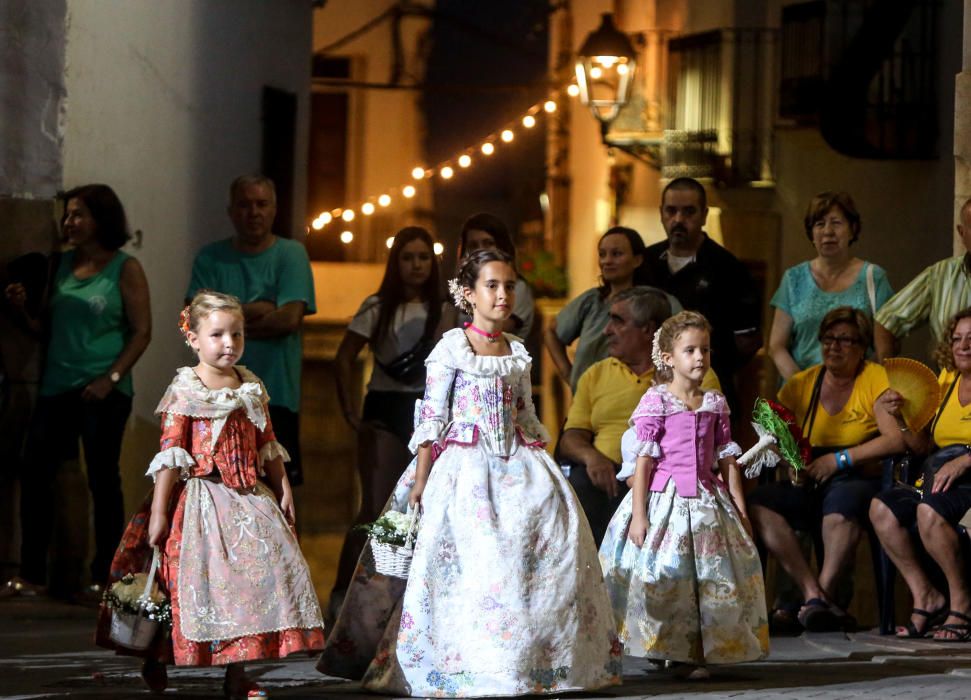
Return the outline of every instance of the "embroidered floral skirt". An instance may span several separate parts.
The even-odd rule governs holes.
[[[96,635],[98,644],[130,655],[149,656],[182,666],[207,666],[284,657],[293,653],[318,651],[325,645],[322,618],[309,573],[294,534],[286,522],[272,493],[262,484],[242,493],[205,479],[190,479],[187,486],[180,483],[172,501],[177,503],[170,517],[171,527],[160,566],[160,583],[172,602],[173,620],[171,635],[160,636],[147,652],[133,652],[116,647],[108,637],[111,612],[102,606]],[[112,563],[110,584],[130,572],[146,571],[152,553],[147,541],[151,493],[127,528]]]
[[[651,492],[648,512],[650,522],[644,546],[639,549],[626,538],[632,514],[633,491],[629,492],[613,517],[599,552],[620,638],[628,655],[698,664],[735,663],[759,659],[768,654],[768,628],[763,577],[756,547],[742,526],[727,490],[719,484],[709,488],[699,482],[697,498],[678,497],[672,479],[663,492]]]
[[[365,689],[402,695],[452,697],[507,696],[595,689],[620,683],[621,653],[590,530],[573,493],[557,467],[542,449],[521,447],[506,460],[491,454],[481,445],[450,444],[435,462],[423,496],[423,513],[408,581],[375,574],[369,548],[363,553],[342,608],[317,667],[323,674],[363,680]],[[416,471],[413,461],[399,482],[387,507],[404,511]]]

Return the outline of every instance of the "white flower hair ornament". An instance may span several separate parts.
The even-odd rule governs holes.
[[[464,296],[464,288],[457,277],[448,280],[448,289],[451,296],[456,307],[463,311],[468,311],[468,303]]]
[[[654,365],[657,370],[663,370],[666,366],[661,356],[660,340],[661,330],[659,327],[655,333],[653,338],[652,353],[652,360]]]

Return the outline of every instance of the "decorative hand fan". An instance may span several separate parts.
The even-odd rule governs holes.
[[[918,431],[924,428],[934,415],[941,400],[940,386],[933,371],[921,362],[908,358],[889,358],[884,363],[891,388],[901,394],[905,399],[902,409],[902,415],[911,430]]]

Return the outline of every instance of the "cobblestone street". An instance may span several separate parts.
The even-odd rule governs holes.
[[[607,693],[577,697],[722,698],[932,698],[936,700],[971,698],[971,645],[897,640],[868,633],[848,635],[826,634],[773,640],[772,656],[764,662],[714,669],[711,680],[687,683],[631,657],[625,661],[625,685]],[[123,699],[148,697],[137,674],[137,662],[101,650],[92,645],[94,610],[40,599],[17,598],[0,601],[0,696],[2,700],[75,697]],[[276,698],[352,698],[375,697],[361,693],[357,684],[322,676],[314,670],[312,659],[294,659],[283,662],[254,664],[248,668]],[[171,669],[168,696],[189,699],[221,697],[222,672],[208,669]]]

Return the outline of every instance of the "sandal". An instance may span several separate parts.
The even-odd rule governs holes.
[[[820,598],[813,598],[806,601],[799,611],[797,616],[800,623],[808,632],[831,632],[840,631],[843,626],[840,619],[826,601]]]
[[[223,688],[224,696],[229,700],[242,700],[252,698],[269,698],[269,693],[257,683],[249,679],[245,679],[237,685],[231,688],[227,681],[224,681]]]
[[[934,611],[929,611],[918,608],[913,608],[912,615],[916,615],[926,619],[926,623],[922,629],[918,629],[913,620],[909,620],[906,625],[897,628],[896,637],[904,639],[919,638],[925,638],[945,621],[948,615],[948,607],[945,605]]]
[[[971,641],[971,616],[954,610],[950,610],[946,613],[948,617],[955,617],[965,621],[960,623],[949,623],[941,624],[938,629],[938,633],[943,632],[956,635],[952,637],[943,637],[933,636],[934,641],[949,643],[966,642]]]

